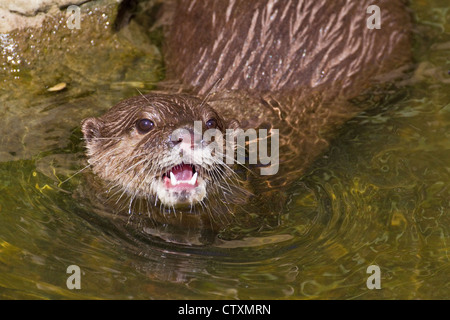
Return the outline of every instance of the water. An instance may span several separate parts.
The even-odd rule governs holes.
[[[327,152],[316,161],[307,173],[283,192],[287,200],[282,213],[272,216],[255,214],[278,210],[278,204],[264,204],[245,220],[246,224],[232,226],[220,235],[224,240],[213,245],[193,246],[170,243],[138,232],[115,216],[105,217],[97,206],[83,194],[86,179],[82,174],[60,184],[83,166],[83,149],[78,125],[83,118],[101,113],[119,100],[137,94],[136,86],[146,93],[161,76],[161,59],[155,48],[137,48],[125,37],[99,37],[83,56],[72,47],[73,53],[41,55],[29,66],[13,72],[9,69],[2,73],[1,107],[0,192],[0,298],[64,298],[167,299],[280,299],[450,299],[450,220],[449,216],[450,148],[450,12],[445,0],[416,1],[412,4],[416,16],[415,47],[416,69],[403,94],[372,111],[363,113],[343,126]],[[77,265],[82,269],[81,290],[69,290],[66,286],[68,265]],[[371,264],[381,268],[381,290],[367,290],[367,270]],[[106,60],[101,46],[115,46],[119,53]],[[15,50],[10,38],[2,38],[3,49],[11,56]],[[64,91],[52,93],[45,89],[61,82],[69,83]],[[130,59],[136,62],[133,66],[126,63]]]

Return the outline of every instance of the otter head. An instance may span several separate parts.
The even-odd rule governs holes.
[[[131,200],[144,199],[154,206],[171,208],[190,207],[198,203],[203,206],[202,202],[208,194],[223,187],[223,180],[227,180],[232,173],[219,153],[215,155],[214,140],[225,135],[226,128],[235,129],[239,124],[234,120],[227,122],[206,103],[197,98],[184,95],[149,94],[128,99],[121,102],[99,118],[88,118],[83,121],[82,128],[87,148],[88,161],[96,175],[109,183],[110,189],[117,188],[120,196],[128,195]],[[214,139],[205,139],[204,132],[214,132]]]

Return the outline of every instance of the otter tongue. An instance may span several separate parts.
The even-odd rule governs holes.
[[[177,166],[173,168],[172,168],[171,172],[173,173],[176,178],[177,181],[188,181],[192,179],[193,173],[192,166],[190,165],[184,164],[182,165]]]

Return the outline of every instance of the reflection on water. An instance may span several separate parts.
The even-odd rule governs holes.
[[[54,94],[20,93],[21,88],[1,95],[2,113],[7,111],[3,120],[0,174],[0,298],[229,298],[234,299],[269,298],[309,299],[313,298],[364,299],[400,298],[409,299],[449,298],[450,251],[450,202],[450,143],[449,12],[441,1],[416,1],[413,7],[417,13],[419,38],[416,47],[417,69],[403,97],[358,116],[343,127],[327,152],[289,190],[281,190],[288,199],[282,215],[268,216],[257,214],[274,209],[261,206],[255,212],[221,233],[212,245],[177,245],[137,230],[116,216],[105,218],[95,205],[82,196],[84,177],[81,173],[65,183],[59,183],[82,167],[82,146],[77,125],[82,118],[105,109],[116,101],[135,93],[125,86],[95,90],[75,89]],[[67,267],[74,264],[80,266],[82,273],[82,290],[71,291],[66,288]],[[381,269],[381,290],[368,290],[366,285],[368,265],[378,265]]]

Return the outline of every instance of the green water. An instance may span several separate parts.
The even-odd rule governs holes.
[[[14,72],[9,63],[1,72],[0,201],[0,299],[32,298],[176,299],[450,299],[450,293],[450,27],[450,11],[445,0],[416,0],[412,5],[416,21],[414,47],[416,68],[403,94],[374,110],[361,114],[341,128],[329,150],[315,162],[308,172],[284,192],[288,200],[284,211],[275,217],[263,219],[255,215],[252,227],[232,226],[227,232],[238,235],[236,239],[203,246],[178,245],[142,235],[114,220],[102,217],[91,202],[78,191],[84,188],[82,174],[60,184],[83,166],[83,150],[78,125],[83,118],[101,113],[119,100],[137,94],[136,88],[147,93],[161,77],[161,58],[154,46],[139,47],[126,35],[98,37],[84,49],[71,48],[69,43],[44,54],[29,57],[30,65],[21,61]],[[68,265],[78,265],[81,269],[81,290],[69,290],[66,285]],[[368,290],[366,268],[377,264],[381,271],[381,290]],[[3,36],[2,51],[17,60],[13,38]],[[61,82],[69,83],[62,92],[47,92],[47,88]],[[101,28],[108,30],[108,16],[97,12]],[[260,212],[274,209],[261,206]]]

